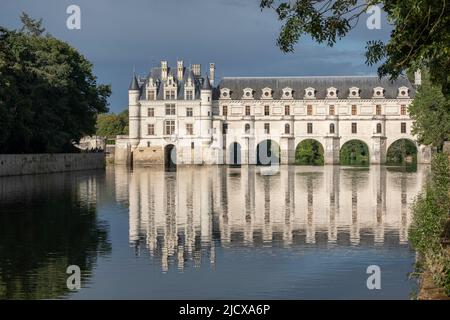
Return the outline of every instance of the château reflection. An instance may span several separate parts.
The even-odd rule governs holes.
[[[129,239],[137,254],[145,249],[160,262],[162,271],[175,267],[181,270],[189,266],[198,267],[206,262],[213,265],[217,263],[215,255],[218,248],[250,248],[320,246],[408,245],[408,228],[411,221],[410,203],[421,190],[428,172],[428,166],[419,166],[414,173],[393,171],[384,166],[372,166],[368,168],[354,168],[334,166],[317,167],[281,166],[277,175],[261,175],[261,167],[245,166],[238,168],[212,166],[207,167],[179,167],[175,173],[156,168],[137,168],[127,177],[129,189],[116,189],[116,197],[122,201],[129,194]]]

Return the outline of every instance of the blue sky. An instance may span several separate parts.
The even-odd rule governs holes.
[[[258,0],[57,0],[0,0],[0,25],[13,29],[20,26],[19,16],[23,10],[35,18],[43,18],[46,30],[54,36],[71,44],[86,56],[94,65],[94,70],[99,82],[111,84],[113,93],[110,99],[110,110],[116,112],[126,109],[127,103],[127,91],[133,69],[140,74],[146,74],[150,68],[164,59],[169,61],[169,65],[174,66],[177,59],[183,59],[185,64],[202,63],[202,73],[206,71],[208,62],[216,62],[216,77],[232,76],[355,75],[376,73],[376,66],[370,68],[364,64],[364,48],[368,40],[387,39],[391,30],[384,19],[380,30],[369,30],[366,26],[367,15],[363,15],[357,28],[333,48],[316,44],[306,37],[300,41],[294,53],[284,54],[274,45],[281,25],[273,12],[266,10],[261,13]],[[81,30],[69,30],[66,26],[66,8],[73,3],[81,8]]]

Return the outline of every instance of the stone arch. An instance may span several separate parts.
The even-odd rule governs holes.
[[[174,144],[167,144],[164,148],[164,164],[166,169],[176,169],[177,162],[176,147]]]
[[[279,143],[271,139],[267,139],[258,143],[256,149],[256,155],[257,165],[276,165],[280,164],[281,153],[281,149]]]
[[[401,138],[391,142],[387,149],[386,158],[386,163],[393,165],[397,164],[398,165],[412,165],[417,164],[417,160],[418,150],[417,144],[412,140],[407,138]]]
[[[242,161],[241,154],[241,145],[237,142],[236,141],[231,143],[228,149],[228,164],[233,165],[241,165]]]
[[[347,165],[368,166],[370,163],[370,153],[369,144],[368,144],[362,140],[358,139],[351,139],[342,144],[340,151],[340,165]]]
[[[295,164],[302,165],[324,165],[324,148],[322,144],[318,140],[314,139],[304,139],[297,144],[295,151]]]

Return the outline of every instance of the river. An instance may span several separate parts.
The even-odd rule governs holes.
[[[414,267],[415,255],[408,242],[408,229],[411,222],[410,204],[423,188],[429,173],[429,166],[418,166],[414,173],[383,166],[360,168],[333,166],[316,167],[284,166],[275,169],[253,166],[234,168],[223,166],[179,167],[174,173],[155,168],[137,168],[109,167],[104,171],[92,171],[0,178],[0,298],[5,299],[233,299],[409,299],[416,289],[416,280],[408,278]],[[70,264],[81,268],[81,289],[72,291],[67,288],[67,268]],[[368,266],[377,266],[380,271],[380,289],[368,290]]]

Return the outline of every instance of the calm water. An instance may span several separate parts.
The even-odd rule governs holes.
[[[0,178],[0,298],[64,298],[77,299],[106,298],[163,299],[167,298],[256,299],[274,298],[291,299],[305,298],[408,299],[415,289],[415,281],[407,278],[413,268],[415,253],[409,247],[407,233],[411,218],[409,206],[424,184],[428,174],[428,167],[418,167],[417,172],[401,172],[384,167],[346,168],[337,166],[315,167],[282,166],[279,172],[268,172],[266,168],[253,167],[233,168],[215,167],[184,167],[175,172],[146,168],[130,171],[124,168],[109,168],[105,171],[98,171]],[[77,264],[82,269],[82,289],[71,293],[66,286],[66,267]],[[368,290],[366,269],[370,264],[381,267],[381,290]]]

